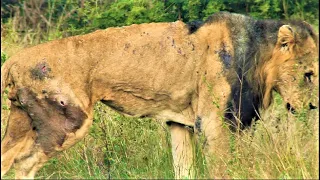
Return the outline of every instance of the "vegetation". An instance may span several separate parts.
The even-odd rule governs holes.
[[[227,11],[250,15],[256,18],[289,19],[302,19],[318,27],[318,12],[319,0],[223,0],[157,0],[64,0],[1,0],[1,65],[9,57],[15,53],[18,49],[48,41],[75,35],[88,33],[103,28],[128,25],[135,23],[160,22],[182,20],[187,23],[196,20],[204,20],[213,13],[220,11]],[[51,159],[37,175],[37,178],[57,178],[61,179],[70,178],[74,179],[87,178],[93,179],[120,178],[173,178],[174,174],[172,164],[170,136],[166,125],[155,120],[147,119],[127,118],[112,111],[99,102],[95,108],[94,123],[88,136],[72,148]],[[319,142],[318,135],[319,125],[317,120],[319,116],[319,111],[314,111],[310,113],[288,114],[280,96],[275,94],[274,103],[261,117],[262,121],[258,121],[250,128],[240,134],[232,134],[229,143],[230,156],[224,159],[215,158],[217,166],[226,166],[217,176],[225,175],[230,178],[256,178],[263,179],[270,178],[277,179],[298,178],[319,179]],[[205,167],[206,162],[201,154],[202,149],[197,145],[196,162],[197,178],[208,178],[208,173]],[[1,106],[4,110],[1,117],[1,135],[3,135],[9,111],[8,106]],[[13,178],[13,171],[11,171],[3,178]]]
[[[116,0],[36,0],[1,0],[1,36],[6,38],[9,42],[20,43],[24,45],[36,44],[50,40],[91,32],[97,29],[119,26],[151,22],[168,22],[175,21],[179,19],[188,22],[196,20],[204,20],[213,13],[220,11],[227,11],[245,14],[258,18],[287,19],[301,19],[318,26],[318,12],[319,1],[315,0],[210,0]]]

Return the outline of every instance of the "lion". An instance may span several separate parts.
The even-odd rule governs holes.
[[[58,153],[69,148],[79,141],[87,134],[93,119],[93,108],[96,102],[100,101],[122,114],[137,117],[149,117],[163,120],[168,124],[171,134],[174,173],[176,178],[194,177],[192,138],[200,133],[206,138],[205,153],[209,155],[223,144],[224,122],[228,122],[231,128],[243,128],[249,125],[260,107],[266,109],[272,101],[272,91],[278,92],[283,98],[289,111],[296,112],[304,108],[317,109],[318,97],[314,90],[317,85],[318,71],[318,37],[310,25],[301,21],[256,20],[247,16],[225,12],[212,14],[204,23],[186,24],[181,21],[166,23],[150,23],[98,30],[92,33],[52,41],[22,50],[5,62],[1,68],[1,95],[7,88],[8,98],[11,102],[10,113],[6,133],[1,143],[1,177],[14,165],[16,178],[34,178],[35,174],[47,161]]]

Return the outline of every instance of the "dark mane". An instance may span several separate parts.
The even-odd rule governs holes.
[[[199,20],[193,21],[192,21],[188,23],[187,24],[189,31],[190,34],[195,33],[198,29],[204,25],[209,24],[216,22],[219,22],[220,20],[224,21],[228,18],[225,17],[230,17],[232,14],[228,12],[221,11],[221,12],[216,13],[208,17],[204,22]]]
[[[231,31],[231,37],[235,52],[234,53],[232,68],[236,73],[231,73],[227,76],[228,80],[231,85],[231,94],[228,103],[228,109],[225,114],[225,118],[231,125],[231,129],[235,130],[237,126],[236,117],[240,118],[242,123],[240,127],[243,128],[250,126],[254,118],[258,119],[258,115],[259,109],[262,105],[264,91],[264,86],[263,82],[259,82],[254,76],[255,71],[261,62],[260,53],[262,48],[269,44],[274,45],[277,40],[277,33],[279,29],[283,24],[281,21],[269,20],[256,20],[247,16],[237,14],[225,13],[216,17],[211,17],[207,23],[212,23],[223,20],[222,17],[226,19],[227,26]],[[242,84],[239,80],[238,77],[242,77]]]
[[[310,25],[302,21],[291,21],[269,20],[257,20],[247,16],[225,12],[220,12],[209,17],[202,26],[206,24],[210,24],[220,22],[222,21],[227,23],[228,29],[230,29],[232,42],[235,51],[231,61],[232,69],[237,73],[227,72],[227,78],[231,86],[231,94],[228,103],[228,109],[225,114],[225,118],[231,125],[236,126],[236,117],[240,117],[242,123],[241,127],[244,128],[251,125],[253,117],[257,119],[259,110],[262,106],[262,102],[265,89],[264,82],[260,82],[254,75],[258,67],[268,59],[265,54],[261,55],[260,53],[269,49],[275,45],[277,41],[277,36],[279,28],[283,25],[288,24],[294,28],[302,42],[310,35],[318,43],[317,36]],[[237,77],[243,77],[242,85]]]
[[[312,38],[316,43],[318,46],[318,40],[319,42],[318,35],[313,29],[311,25],[304,21],[296,20],[291,20],[287,22],[287,23],[292,26],[295,27],[296,34],[298,34],[301,39],[301,40],[305,40],[308,36],[311,36]]]
[[[187,22],[188,31],[189,29],[189,34],[191,34],[197,31],[204,23],[202,21],[196,20],[198,21],[192,21],[188,23]]]

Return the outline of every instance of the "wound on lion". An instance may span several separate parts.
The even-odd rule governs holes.
[[[32,69],[31,70],[31,75],[33,79],[37,79],[42,80],[47,77],[49,77],[49,72],[50,74],[51,69],[47,63],[45,62],[41,62],[39,63]]]

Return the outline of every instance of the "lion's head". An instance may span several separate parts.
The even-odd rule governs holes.
[[[318,38],[308,23],[302,22],[295,22],[290,25],[284,25],[279,28],[277,41],[272,53],[271,58],[266,65],[264,72],[266,75],[266,90],[264,95],[263,104],[265,108],[270,104],[271,98],[271,92],[273,89],[280,93],[284,100],[288,109],[293,112],[306,108],[315,109],[318,105],[318,66],[319,62],[318,45]]]

